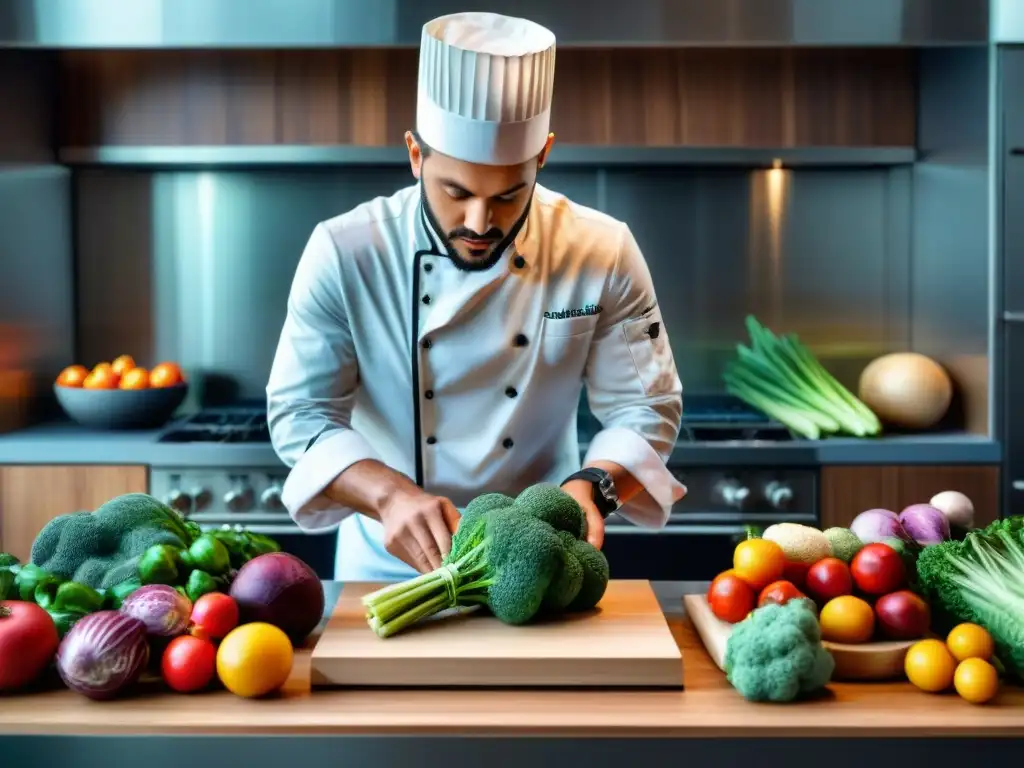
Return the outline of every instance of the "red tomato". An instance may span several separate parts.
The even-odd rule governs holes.
[[[43,672],[55,655],[59,642],[57,629],[49,614],[35,603],[11,600],[0,603],[0,691],[13,691],[34,682]]]
[[[743,620],[754,609],[757,595],[753,589],[742,579],[732,573],[724,573],[715,578],[709,589],[707,598],[712,611],[718,618],[725,622],[736,623]]]
[[[217,592],[212,592],[201,596],[194,604],[191,615],[191,621],[203,629],[210,638],[221,639],[237,626],[239,621],[239,608],[235,600],[228,595]]]
[[[801,590],[806,588],[806,577],[810,566],[805,563],[793,561],[786,561],[782,579],[788,581]]]
[[[896,591],[904,585],[905,577],[905,566],[900,554],[884,543],[872,543],[863,547],[853,558],[850,568],[853,580],[859,590],[870,595],[882,595]]]
[[[780,604],[784,604],[791,599],[806,597],[797,587],[790,582],[785,580],[778,580],[765,587],[760,593],[758,600],[759,607],[771,602]]]
[[[187,634],[176,637],[168,644],[161,658],[161,670],[164,681],[175,691],[185,693],[201,690],[209,685],[216,671],[216,648],[211,642]]]
[[[826,602],[834,598],[852,594],[853,590],[853,582],[849,567],[841,560],[834,557],[827,557],[818,561],[811,566],[807,573],[805,588],[810,595],[819,601]]]

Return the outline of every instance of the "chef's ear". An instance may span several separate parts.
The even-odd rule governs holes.
[[[410,164],[413,176],[419,181],[421,174],[422,164],[424,156],[422,149],[417,141],[416,137],[412,131],[408,131],[404,134],[409,155]]]
[[[551,148],[555,139],[555,135],[552,131],[548,136],[547,140],[544,147],[538,157],[539,165],[538,163],[538,168],[543,168]]]

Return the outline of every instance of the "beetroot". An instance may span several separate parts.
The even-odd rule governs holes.
[[[303,642],[321,620],[325,605],[325,598],[322,583],[311,567],[295,556],[285,552],[275,552],[257,556],[243,565],[232,583],[230,595],[238,605],[241,623],[265,622],[278,627],[287,634],[294,644]]]

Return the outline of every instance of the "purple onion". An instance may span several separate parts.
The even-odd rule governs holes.
[[[850,529],[863,544],[882,542],[886,539],[894,538],[906,541],[911,541],[911,537],[904,528],[897,514],[887,509],[870,509],[859,514],[850,525]]]
[[[160,584],[151,584],[142,586],[127,596],[121,604],[121,612],[140,620],[145,624],[149,635],[165,637],[175,636],[183,633],[188,627],[192,609],[191,601],[171,586]]]
[[[928,504],[914,504],[903,510],[899,515],[899,519],[903,527],[912,538],[921,546],[929,546],[941,543],[950,538],[950,526],[948,518],[941,510]]]
[[[57,666],[60,677],[69,689],[94,700],[105,700],[114,698],[123,690],[137,681],[148,663],[150,650],[147,640],[146,627],[142,621],[119,611],[106,610],[86,615],[77,621],[63,639],[57,651]]]

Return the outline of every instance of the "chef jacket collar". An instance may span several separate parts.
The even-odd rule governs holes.
[[[413,218],[413,232],[414,252],[416,260],[426,255],[451,258],[447,239],[437,230],[428,214],[425,196],[421,181],[418,185],[420,194],[416,197],[416,208]],[[470,272],[488,272],[500,264],[502,273],[508,270],[508,261],[516,255],[521,254],[530,233],[530,215],[533,204],[533,195],[522,217],[513,228],[512,238],[502,250],[500,255],[495,258],[484,269],[470,270]]]

